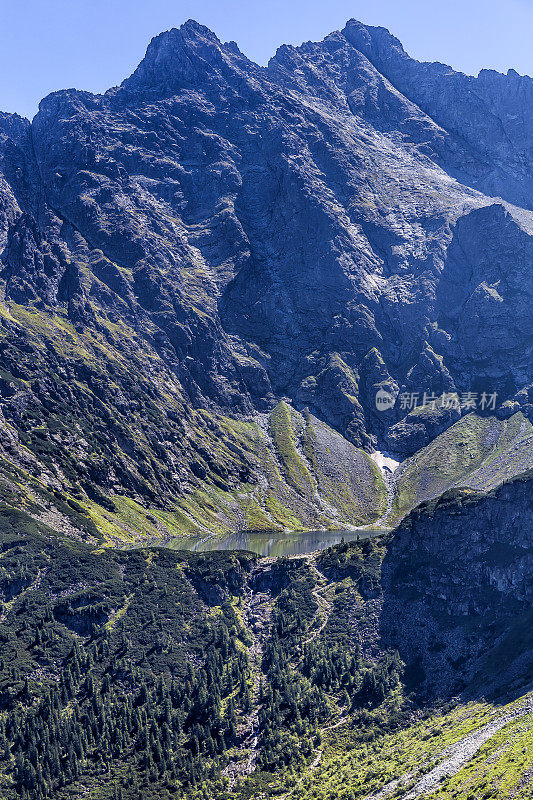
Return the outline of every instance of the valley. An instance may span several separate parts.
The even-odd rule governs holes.
[[[4,598],[0,623],[0,740],[14,742],[12,757],[4,761],[0,777],[4,797],[110,798],[215,796],[232,800],[248,797],[355,798],[433,796],[451,798],[484,790],[496,798],[529,796],[533,753],[530,744],[532,660],[530,562],[533,551],[531,473],[484,495],[457,490],[412,515],[392,533],[340,544],[303,556],[263,558],[245,551],[197,553],[158,547],[125,550],[95,547],[58,534],[21,512],[2,512],[0,585]],[[514,536],[517,527],[524,533],[519,543]]]
[[[6,800],[529,800],[533,792],[533,179],[532,174],[533,80],[512,70],[467,75],[443,64],[415,61],[389,31],[352,20],[320,41],[281,46],[264,67],[193,19],[154,37],[133,74],[101,94],[66,88],[44,97],[33,120],[0,111],[0,798]]]

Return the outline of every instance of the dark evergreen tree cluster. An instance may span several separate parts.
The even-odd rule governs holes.
[[[253,758],[259,774],[272,776],[299,767],[311,759],[322,729],[343,714],[363,718],[397,687],[402,666],[397,654],[386,655],[376,663],[366,662],[353,644],[353,611],[359,601],[350,582],[333,593],[328,624],[316,634],[321,617],[316,600],[316,577],[305,561],[277,560],[269,578],[274,599],[269,626],[263,638],[262,663],[251,668],[247,649],[253,640],[240,618],[245,574],[251,562],[250,555],[217,553],[199,556],[160,549],[100,554],[80,544],[57,545],[51,560],[48,541],[28,530],[27,537],[4,537],[0,584],[4,612],[0,625],[0,766],[6,800],[64,799],[90,782],[103,800],[165,800],[174,796],[201,798],[232,796],[225,787],[224,767],[238,762],[240,746],[249,747],[250,722],[258,738]],[[345,559],[361,570],[359,554]],[[339,570],[333,552],[326,567]]]
[[[319,724],[328,718],[328,708],[326,695],[319,686],[313,686],[297,666],[302,641],[308,627],[309,615],[316,607],[308,585],[295,579],[290,588],[283,590],[274,605],[269,639],[264,650],[263,667],[265,682],[261,696],[262,707],[259,715],[262,747],[259,762],[263,769],[274,770],[302,760],[311,755]]]
[[[49,690],[36,704],[32,704],[30,688],[26,682],[20,701],[9,714],[0,719],[0,752],[13,766],[13,778],[21,796],[33,800],[52,797],[57,789],[78,779],[84,773],[110,775],[115,761],[126,761],[133,767],[128,786],[162,784],[172,788],[187,786],[216,776],[222,764],[225,749],[234,742],[236,731],[236,709],[244,711],[250,702],[247,687],[248,662],[245,653],[237,647],[235,636],[222,619],[210,632],[210,640],[206,642],[204,663],[196,669],[189,663],[185,675],[179,679],[146,673],[121,654],[124,649],[120,643],[116,651],[111,650],[109,637],[103,632],[86,648],[77,642],[65,661],[58,686]],[[222,712],[222,698],[231,697]],[[42,643],[43,633],[37,633]]]

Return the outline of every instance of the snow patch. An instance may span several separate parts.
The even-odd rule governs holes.
[[[394,459],[385,453],[380,451],[376,451],[370,455],[371,457],[383,474],[392,474],[398,467],[400,462]]]

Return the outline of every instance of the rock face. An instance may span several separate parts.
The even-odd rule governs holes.
[[[533,548],[533,475],[531,471],[485,496],[469,491],[456,490],[418,508],[399,526],[390,543],[382,566],[383,606],[380,623],[382,636],[389,646],[396,646],[408,664],[414,681],[424,683],[434,696],[459,691],[467,687],[474,693],[481,684],[486,692],[503,686],[510,692],[515,679],[520,685],[526,676],[530,681],[533,646],[531,631]]]
[[[208,414],[251,415],[270,410],[281,398],[322,420],[360,448],[386,447],[406,456],[427,443],[457,417],[405,419],[406,409],[375,410],[375,392],[433,394],[496,391],[498,412],[503,418],[519,411],[533,419],[531,379],[533,304],[532,79],[484,71],[474,79],[443,65],[416,63],[387,31],[352,21],[322,42],[280,48],[266,69],[249,62],[234,43],[222,44],[211,31],[191,21],[154,39],[138,69],[120,85],[99,96],[70,89],[47,96],[31,124],[14,115],[0,114],[0,242],[3,294],[1,361],[11,387],[2,398],[4,418],[39,460],[54,450],[47,480],[72,483],[81,458],[91,485],[132,495],[172,497],[208,483],[234,487],[262,472],[253,459],[220,452],[210,440]],[[48,446],[38,450],[24,425],[22,408],[37,407]],[[73,410],[81,434],[72,441],[58,430]],[[100,427],[110,438],[97,447],[78,445]],[[68,447],[75,463],[66,469]]]

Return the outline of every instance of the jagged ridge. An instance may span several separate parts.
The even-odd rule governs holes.
[[[0,237],[3,288],[1,362],[6,374],[1,405],[17,465],[28,459],[45,486],[103,507],[101,493],[175,511],[177,499],[183,500],[179,526],[215,525],[219,499],[201,497],[200,520],[194,517],[195,495],[214,488],[237,495],[260,478],[246,420],[271,410],[282,398],[335,429],[359,449],[388,448],[403,457],[414,453],[454,420],[409,419],[399,403],[385,414],[373,402],[378,388],[397,393],[498,392],[497,415],[505,419],[520,410],[531,419],[532,216],[527,209],[531,172],[528,144],[531,79],[482,73],[477,79],[411,60],[389,33],[352,22],[322,42],[282,48],[264,69],[193,21],[155,37],[138,69],[120,86],[98,96],[70,89],[47,96],[32,124],[8,114],[0,117]],[[293,523],[293,504],[284,505],[281,494],[296,490],[288,485],[274,496],[285,508],[276,524]],[[317,506],[300,524],[322,524]],[[239,501],[228,525],[244,526]],[[372,520],[379,496],[362,517]]]

